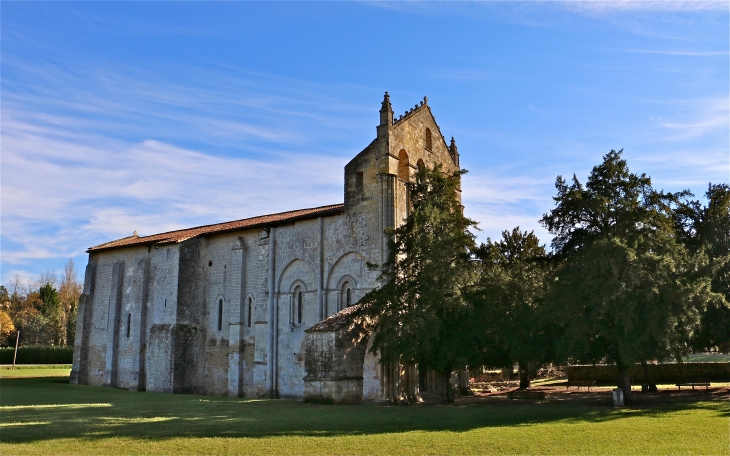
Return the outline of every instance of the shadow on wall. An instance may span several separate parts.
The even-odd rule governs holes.
[[[410,406],[316,405],[284,400],[252,400],[204,396],[139,393],[111,388],[69,385],[68,378],[0,379],[3,392],[3,421],[18,425],[0,428],[0,439],[5,443],[24,443],[51,439],[83,437],[90,440],[114,437],[127,437],[144,440],[162,440],[180,436],[199,437],[242,437],[255,438],[286,435],[315,436],[361,435],[415,431],[449,431],[460,432],[480,428],[559,422],[605,422],[633,417],[660,417],[674,412],[696,409],[706,410],[707,416],[730,417],[727,405],[721,402],[686,402],[632,409],[630,413],[607,406],[603,407],[581,403],[574,404],[550,403],[527,406],[509,406],[484,403],[444,406]]]

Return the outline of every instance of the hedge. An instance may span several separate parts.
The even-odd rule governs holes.
[[[67,346],[63,347],[55,346],[33,345],[35,346],[19,346],[16,360],[16,364],[72,364],[73,360],[73,346]],[[0,364],[13,364],[14,347],[5,347],[0,349]]]
[[[716,382],[730,382],[730,363],[719,363],[683,363],[649,364],[648,366],[656,383],[664,383],[671,384],[677,382],[685,382],[703,380],[708,380]],[[579,381],[594,380],[600,383],[616,383],[618,375],[615,365],[574,365],[568,367],[568,381]],[[646,381],[641,365],[636,364],[632,370],[632,381],[638,384]]]

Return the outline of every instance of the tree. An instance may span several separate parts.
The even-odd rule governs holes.
[[[725,298],[713,300],[702,315],[700,329],[693,337],[692,345],[695,350],[718,350],[726,352],[730,351],[730,186],[726,184],[709,184],[706,196],[708,203],[703,207],[699,201],[684,201],[676,211],[675,224],[679,237],[692,252],[704,252],[709,256],[715,267],[712,279],[712,290]]]
[[[6,346],[10,345],[11,337],[16,333],[16,329],[11,319],[8,314],[4,311],[0,309],[0,346]]]
[[[73,260],[69,259],[65,266],[58,293],[61,307],[61,320],[59,321],[60,335],[60,345],[74,344],[75,328],[78,302],[82,292],[82,285],[78,280]]]
[[[9,293],[7,289],[4,285],[0,285],[0,306],[4,306],[8,304],[10,299]]]
[[[48,327],[48,331],[51,336],[51,343],[55,345],[60,345],[61,337],[61,333],[64,329],[63,312],[61,305],[61,301],[56,290],[51,283],[46,283],[39,288],[40,299],[42,303],[41,312],[47,323]]]
[[[559,354],[578,362],[597,362],[609,360],[615,363],[618,373],[618,385],[630,400],[630,369],[639,361],[646,368],[646,361],[673,356],[680,359],[688,350],[687,342],[698,325],[700,313],[714,297],[710,289],[709,273],[710,265],[706,255],[690,253],[675,237],[673,210],[679,196],[655,191],[648,176],[632,174],[620,152],[612,151],[605,156],[602,164],[594,167],[584,189],[575,176],[569,187],[559,175],[556,181],[556,208],[544,215],[541,222],[555,237],[552,244],[559,267],[551,283],[549,300],[553,315],[563,331],[558,344]]]
[[[550,268],[545,249],[533,232],[523,232],[517,227],[510,231],[503,231],[501,240],[492,243],[491,238],[477,250],[481,265],[479,282],[471,294],[479,327],[474,329],[482,355],[481,364],[499,366],[519,364],[520,389],[530,388],[529,363],[543,362],[550,352],[549,334],[541,306],[545,288],[545,278]]]
[[[395,362],[418,365],[419,369],[432,369],[439,377],[439,392],[442,402],[452,402],[453,396],[450,386],[450,376],[455,369],[466,366],[469,345],[463,329],[472,310],[464,295],[465,288],[474,282],[475,268],[472,253],[475,247],[474,235],[469,231],[477,224],[463,215],[457,191],[464,169],[450,176],[444,175],[438,165],[433,169],[424,168],[419,170],[409,192],[413,209],[403,225],[392,231],[388,244],[388,255],[385,264],[380,266],[382,287],[369,293],[359,302],[364,303],[364,314],[372,320],[374,329],[372,351],[379,354],[382,363]]]

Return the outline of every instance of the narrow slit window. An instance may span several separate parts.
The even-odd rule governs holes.
[[[218,331],[222,331],[223,315],[223,299],[219,299],[218,314]]]
[[[430,128],[426,128],[425,135],[425,149],[430,151],[432,148],[432,136]]]
[[[297,295],[297,313],[296,317],[297,319],[297,324],[302,324],[303,304],[303,294],[301,290],[300,290]]]
[[[126,337],[129,338],[131,333],[131,313],[128,313],[127,323],[126,330]]]
[[[248,299],[248,307],[247,322],[247,326],[250,327],[251,327],[252,321],[252,308],[253,304],[252,299],[250,296]]]
[[[338,301],[338,311],[346,308],[352,306],[352,294],[351,285],[350,281],[345,281],[341,286]]]

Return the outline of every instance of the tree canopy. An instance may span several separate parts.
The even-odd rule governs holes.
[[[490,239],[477,250],[476,254],[480,261],[480,277],[471,294],[475,309],[473,334],[479,347],[480,359],[476,360],[476,365],[510,366],[518,362],[520,374],[520,388],[526,388],[530,386],[528,363],[539,363],[549,358],[551,344],[547,320],[543,314],[543,302],[546,275],[550,269],[545,249],[533,232],[521,232],[518,226],[511,231],[504,231],[500,240],[494,242]]]
[[[726,184],[709,184],[706,193],[707,204],[703,206],[698,200],[683,201],[676,211],[675,218],[675,225],[680,238],[690,251],[706,253],[713,265],[711,290],[725,299],[712,299],[702,316],[700,328],[692,338],[692,348],[696,350],[715,350],[730,351],[730,186]]]
[[[653,190],[649,176],[632,174],[620,152],[611,151],[598,166],[594,167],[584,188],[575,176],[570,186],[559,176],[556,182],[556,207],[542,217],[542,223],[555,237],[552,244],[558,261],[558,269],[551,283],[550,300],[553,316],[563,331],[558,342],[559,352],[565,358],[582,362],[613,361],[619,373],[619,386],[630,396],[630,369],[635,363],[672,356],[678,357],[687,352],[689,339],[698,326],[700,316],[709,301],[713,300],[708,273],[710,265],[706,255],[691,252],[676,239],[673,210],[679,196]]]
[[[374,333],[372,351],[379,353],[382,362],[400,362],[406,364],[418,364],[419,369],[431,369],[439,375],[441,382],[440,392],[443,401],[451,401],[452,394],[448,385],[451,372],[466,365],[470,344],[466,343],[463,328],[471,310],[470,304],[465,298],[465,289],[475,280],[475,266],[472,255],[475,245],[475,238],[471,231],[477,224],[463,215],[457,189],[464,170],[447,176],[438,165],[433,169],[423,168],[418,171],[415,182],[410,184],[411,213],[403,224],[390,233],[387,261],[380,266],[382,287],[367,294],[361,301],[365,306],[365,312],[374,322]]]

